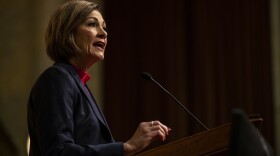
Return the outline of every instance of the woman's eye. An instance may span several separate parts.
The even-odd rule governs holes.
[[[89,25],[87,26],[96,27],[97,25],[97,23],[95,22],[91,22],[87,24]]]

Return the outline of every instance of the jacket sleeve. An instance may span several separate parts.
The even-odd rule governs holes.
[[[79,145],[75,144],[74,139],[74,135],[75,131],[74,127],[73,118],[74,115],[73,110],[75,98],[77,95],[77,86],[75,85],[75,81],[71,75],[65,71],[57,68],[51,67],[38,79],[32,90],[29,102],[29,106],[32,112],[31,117],[32,126],[35,130],[34,132],[38,142],[35,142],[39,145],[35,145],[39,148],[40,153],[45,156],[111,156],[109,155],[119,156],[124,155],[123,147],[123,143],[110,143],[106,144],[86,145]]]

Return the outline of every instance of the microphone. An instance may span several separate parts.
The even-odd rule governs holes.
[[[142,74],[142,78],[148,81],[152,81],[159,87],[163,90],[170,96],[171,96],[174,101],[180,106],[190,115],[202,126],[207,130],[208,130],[210,129],[206,127],[198,118],[185,107],[184,106],[179,100],[178,100],[168,91],[159,83],[155,80],[153,79],[152,75],[148,74],[150,73],[143,72]]]

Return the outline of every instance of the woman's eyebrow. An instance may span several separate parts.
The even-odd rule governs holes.
[[[95,17],[89,17],[85,20],[93,19],[97,21],[99,20]]]
[[[97,19],[99,18],[93,17],[88,17],[87,20],[92,19],[102,24],[102,26],[106,26],[106,22],[104,20],[101,22]]]
[[[89,17],[85,20],[93,19],[99,22],[101,22],[97,19],[99,18],[93,17]],[[102,21],[102,25],[106,26],[106,22],[104,21]]]

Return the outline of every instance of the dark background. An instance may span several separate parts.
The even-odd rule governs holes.
[[[116,140],[124,141],[130,138],[140,122],[145,121],[159,120],[170,127],[172,131],[167,141],[169,142],[198,133],[205,130],[198,123],[185,112],[166,94],[152,83],[144,80],[140,76],[142,72],[149,72],[159,82],[176,97],[208,127],[213,128],[231,121],[231,112],[233,108],[241,108],[248,114],[260,114],[264,120],[261,131],[268,142],[274,147],[274,139],[272,79],[272,67],[271,58],[269,0],[236,0],[232,1],[218,0],[179,0],[173,1],[151,0],[134,1],[126,0],[111,1],[107,0],[104,4],[104,15],[107,23],[108,33],[108,46],[106,52],[104,72],[104,111]],[[152,147],[160,145],[160,142],[155,142]]]

